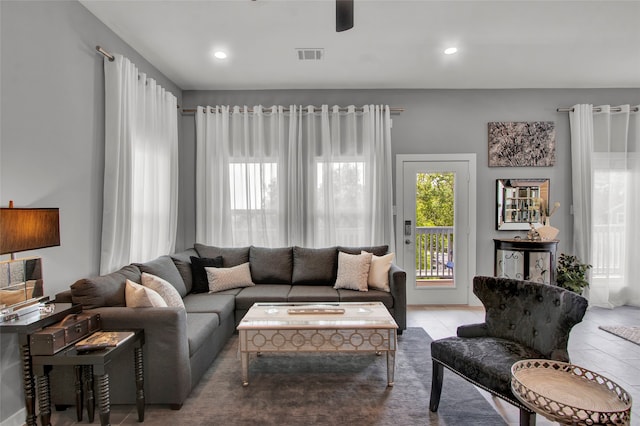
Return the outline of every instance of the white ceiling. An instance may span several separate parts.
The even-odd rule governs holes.
[[[560,1],[509,1],[355,0],[355,27],[339,34],[335,30],[335,0],[211,0],[205,1],[161,0],[79,0],[83,5],[183,90],[228,89],[498,88],[555,88],[640,87],[640,1]],[[299,61],[295,48],[325,48],[325,58],[320,61]],[[213,49],[225,49],[230,57],[224,61],[212,58]],[[444,48],[458,46],[459,53],[448,56],[443,54]]]

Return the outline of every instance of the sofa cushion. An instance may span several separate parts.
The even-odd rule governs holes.
[[[192,248],[190,248],[181,252],[170,255],[184,282],[188,294],[192,291],[192,276],[190,256],[198,256],[197,252]]]
[[[252,279],[255,284],[291,284],[293,265],[293,250],[291,247],[281,248],[267,248],[251,246],[249,253]]]
[[[381,256],[385,255],[388,251],[388,245],[382,245],[378,246],[372,246],[356,247],[352,247],[338,246],[336,250],[350,254],[359,254],[364,251],[371,253],[377,256]]]
[[[155,290],[141,285],[130,280],[126,280],[125,289],[125,293],[126,307],[133,308],[160,308],[168,306],[165,300]]]
[[[336,280],[337,268],[337,251],[336,247],[324,248],[303,248],[297,246],[293,248],[293,269],[292,284],[297,285],[301,284],[308,285],[326,285],[333,286]]]
[[[209,258],[215,258],[219,256],[223,256],[223,264],[222,266],[226,268],[236,266],[244,263],[249,262],[249,247],[235,248],[224,248],[204,245],[197,243],[194,246],[200,257]]]
[[[204,293],[209,291],[209,283],[207,274],[205,268],[208,267],[215,267],[217,268],[222,267],[223,261],[222,255],[215,258],[202,258],[195,256],[190,257],[191,264],[192,280],[193,284],[192,289],[192,293]]]
[[[105,306],[110,307],[122,307],[126,306],[125,293],[125,284],[127,279],[136,282],[140,282],[141,278],[141,272],[136,266],[128,265],[115,272],[102,276],[80,279],[71,285],[71,295],[73,304],[81,304],[84,309],[91,309]]]
[[[279,284],[263,284],[258,286],[244,288],[236,297],[236,310],[248,310],[255,302],[287,302],[287,298],[291,288],[291,285]]]
[[[189,356],[191,357],[206,341],[211,339],[212,335],[220,323],[218,315],[215,313],[189,313],[187,316],[187,332],[188,338]]]
[[[301,285],[297,286],[292,286],[288,296],[288,302],[339,302],[339,296],[338,291],[330,286],[316,286]]]
[[[217,292],[230,289],[254,286],[255,285],[252,281],[249,262],[229,268],[224,268],[206,267],[205,270],[206,271],[209,283],[209,292]]]
[[[186,296],[187,290],[183,280],[176,266],[171,257],[167,255],[163,255],[151,261],[143,263],[134,263],[140,270],[141,272],[145,272],[161,278],[168,282],[176,288],[181,297]]]
[[[235,299],[234,295],[215,293],[206,293],[202,294],[188,294],[183,300],[187,313],[218,313],[221,322],[230,316],[233,318],[233,314],[235,307]]]
[[[340,302],[368,302],[379,301],[383,303],[387,309],[392,309],[394,306],[394,301],[393,297],[390,293],[378,290],[374,290],[372,289],[366,292],[344,289],[339,289],[338,291],[340,298]]]
[[[362,252],[362,254],[350,254],[343,252],[339,252],[338,259],[338,266],[337,277],[334,289],[348,289],[361,291],[365,292],[369,290],[367,282],[371,261],[373,254],[366,252]]]
[[[159,294],[166,303],[167,306],[184,308],[185,306],[181,297],[177,290],[171,284],[159,277],[143,272],[141,278],[141,283],[143,286],[153,290]]]

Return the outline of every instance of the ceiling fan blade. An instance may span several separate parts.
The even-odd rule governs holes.
[[[353,28],[354,22],[354,0],[336,0],[336,31],[339,32],[345,31]]]

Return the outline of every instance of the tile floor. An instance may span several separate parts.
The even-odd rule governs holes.
[[[583,322],[573,328],[569,343],[569,351],[572,362],[599,373],[618,383],[630,393],[635,402],[632,414],[632,426],[640,426],[640,370],[640,346],[598,329],[598,325],[619,325],[640,326],[640,308],[628,307],[612,309],[589,308]],[[407,318],[409,327],[423,327],[433,339],[455,335],[458,325],[481,322],[485,319],[483,307],[453,306],[409,306]],[[483,395],[505,419],[509,425],[519,425],[518,410],[499,399],[491,397],[487,392],[480,391]],[[111,424],[137,424],[135,406],[112,406]],[[81,423],[75,422],[75,410],[71,408],[63,412],[53,412],[53,424],[64,426],[86,424],[86,420]],[[537,426],[557,424],[537,415]],[[442,398],[446,398],[446,371]],[[99,424],[97,413],[94,424]]]
[[[631,394],[634,403],[632,407],[632,426],[640,426],[640,373],[640,346],[625,340],[599,329],[599,325],[617,325],[640,326],[640,308],[624,306],[615,309],[589,308],[582,322],[572,329],[569,342],[569,352],[572,362],[583,367],[599,373],[616,382]],[[433,339],[454,335],[458,325],[484,321],[484,310],[480,307],[454,306],[409,306],[407,319],[409,327],[423,327]],[[509,425],[519,425],[518,410],[501,400],[491,397],[488,393],[480,391],[505,419]],[[537,416],[537,426],[557,424],[549,421],[541,416]],[[443,390],[443,399],[446,391],[446,372]]]

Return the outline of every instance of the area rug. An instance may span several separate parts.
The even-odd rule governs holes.
[[[493,426],[506,424],[502,418],[472,385],[446,370],[441,401],[438,413],[431,413],[428,408],[431,380],[430,336],[421,328],[409,328],[398,339],[398,349],[396,356],[395,387],[387,387],[386,357],[373,354],[268,354],[250,358],[249,387],[242,387],[237,335],[233,336],[179,411],[171,411],[165,407],[147,406],[144,424],[205,425],[334,425],[364,426],[455,425]]]
[[[599,328],[636,344],[640,345],[640,327],[610,326],[599,326]]]

